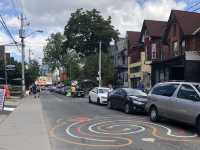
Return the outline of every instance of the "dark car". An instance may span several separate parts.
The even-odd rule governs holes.
[[[113,109],[111,108],[123,110],[126,113],[143,112],[145,112],[145,106],[147,102],[147,94],[141,91],[142,90],[127,88],[119,88],[121,89],[117,89],[111,92],[108,97],[108,105],[107,103],[108,108]]]

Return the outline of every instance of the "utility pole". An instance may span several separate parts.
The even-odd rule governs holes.
[[[29,47],[29,65],[31,62],[31,49]]]
[[[25,93],[25,67],[24,63],[25,59],[25,50],[24,52],[25,47],[24,40],[25,36],[24,23],[24,18],[23,14],[21,14],[20,21],[21,21],[21,25],[19,35],[21,39],[21,43],[22,57],[22,63],[21,61],[22,67],[22,97],[24,97]]]
[[[99,86],[100,88],[102,83],[101,80],[101,46],[102,44],[100,40],[99,45],[99,73],[98,71],[99,79]]]
[[[5,83],[7,86],[7,74],[6,65],[7,65],[6,52],[4,48],[4,61],[5,71],[4,69],[5,73],[4,71],[5,75]]]

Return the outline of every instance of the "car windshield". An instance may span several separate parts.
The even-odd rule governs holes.
[[[200,84],[196,84],[198,85],[194,85],[199,92],[200,92]]]
[[[139,90],[135,89],[126,89],[127,95],[132,96],[145,96],[146,98],[147,94]]]
[[[98,93],[108,93],[110,91],[107,89],[100,89],[99,88]]]

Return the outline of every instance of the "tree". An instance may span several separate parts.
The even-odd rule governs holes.
[[[83,11],[83,9],[78,9],[76,12],[72,13],[70,18],[64,30],[64,34],[66,37],[65,45],[64,46],[74,50],[81,56],[86,56],[91,55],[96,53],[95,49],[97,50],[99,46],[99,42],[102,41],[102,50],[103,52],[107,52],[107,48],[108,48],[110,43],[112,40],[116,40],[118,37],[119,32],[116,30],[114,28],[111,24],[111,16],[106,19],[105,19],[101,16],[100,12],[95,9],[94,9],[90,11]]]
[[[69,77],[73,79],[78,76],[79,72],[79,68],[80,69],[78,65],[79,61],[79,58],[77,54],[74,50],[71,50],[65,43],[65,47],[63,46],[63,42],[65,38],[61,33],[57,33],[55,34],[51,34],[50,38],[48,38],[46,47],[44,49],[44,60],[43,58],[44,63],[48,64],[52,71],[56,69],[54,68],[58,68],[62,67],[68,74]],[[71,75],[70,73],[71,71]]]
[[[97,79],[99,69],[98,71],[99,66],[98,61],[98,54],[94,54],[96,55],[91,55],[86,58],[85,65],[84,64],[82,75],[83,73],[83,78],[92,79],[90,80],[96,81]],[[111,84],[113,83],[114,73],[114,68],[112,59],[105,53],[103,53],[102,56],[102,81],[103,85],[108,86],[106,85]]]
[[[63,48],[62,46],[64,38],[64,37],[61,33],[57,33],[55,34],[51,34],[50,38],[47,39],[47,44],[43,51],[44,51],[44,59],[43,59],[45,63],[47,63],[51,69],[53,71],[55,68],[64,66],[64,56],[67,54],[64,54]]]
[[[39,66],[39,65],[37,61],[33,60],[32,60],[30,64],[29,64],[27,69],[25,71],[25,82],[26,80],[25,84],[26,82],[26,87],[28,87],[33,83],[34,83],[37,78],[38,78],[40,74],[39,71],[40,73]]]

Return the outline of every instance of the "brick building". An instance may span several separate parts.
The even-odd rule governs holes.
[[[129,50],[129,87],[136,88],[140,81],[144,83],[145,88],[149,89],[150,87],[151,89],[151,75],[152,77],[151,70],[151,66],[152,62],[159,60],[162,56],[161,57],[161,52],[162,48],[166,48],[166,47],[162,42],[162,36],[165,30],[167,23],[167,22],[151,20],[144,20],[141,32],[137,38],[134,40],[137,42],[133,43],[133,44]]]
[[[169,47],[165,49],[161,49],[161,53],[158,60],[152,63],[152,80],[153,84],[161,81],[176,80],[180,80],[200,82],[200,13],[189,12],[177,10],[172,10],[168,21],[166,29],[163,35],[163,43]]]

